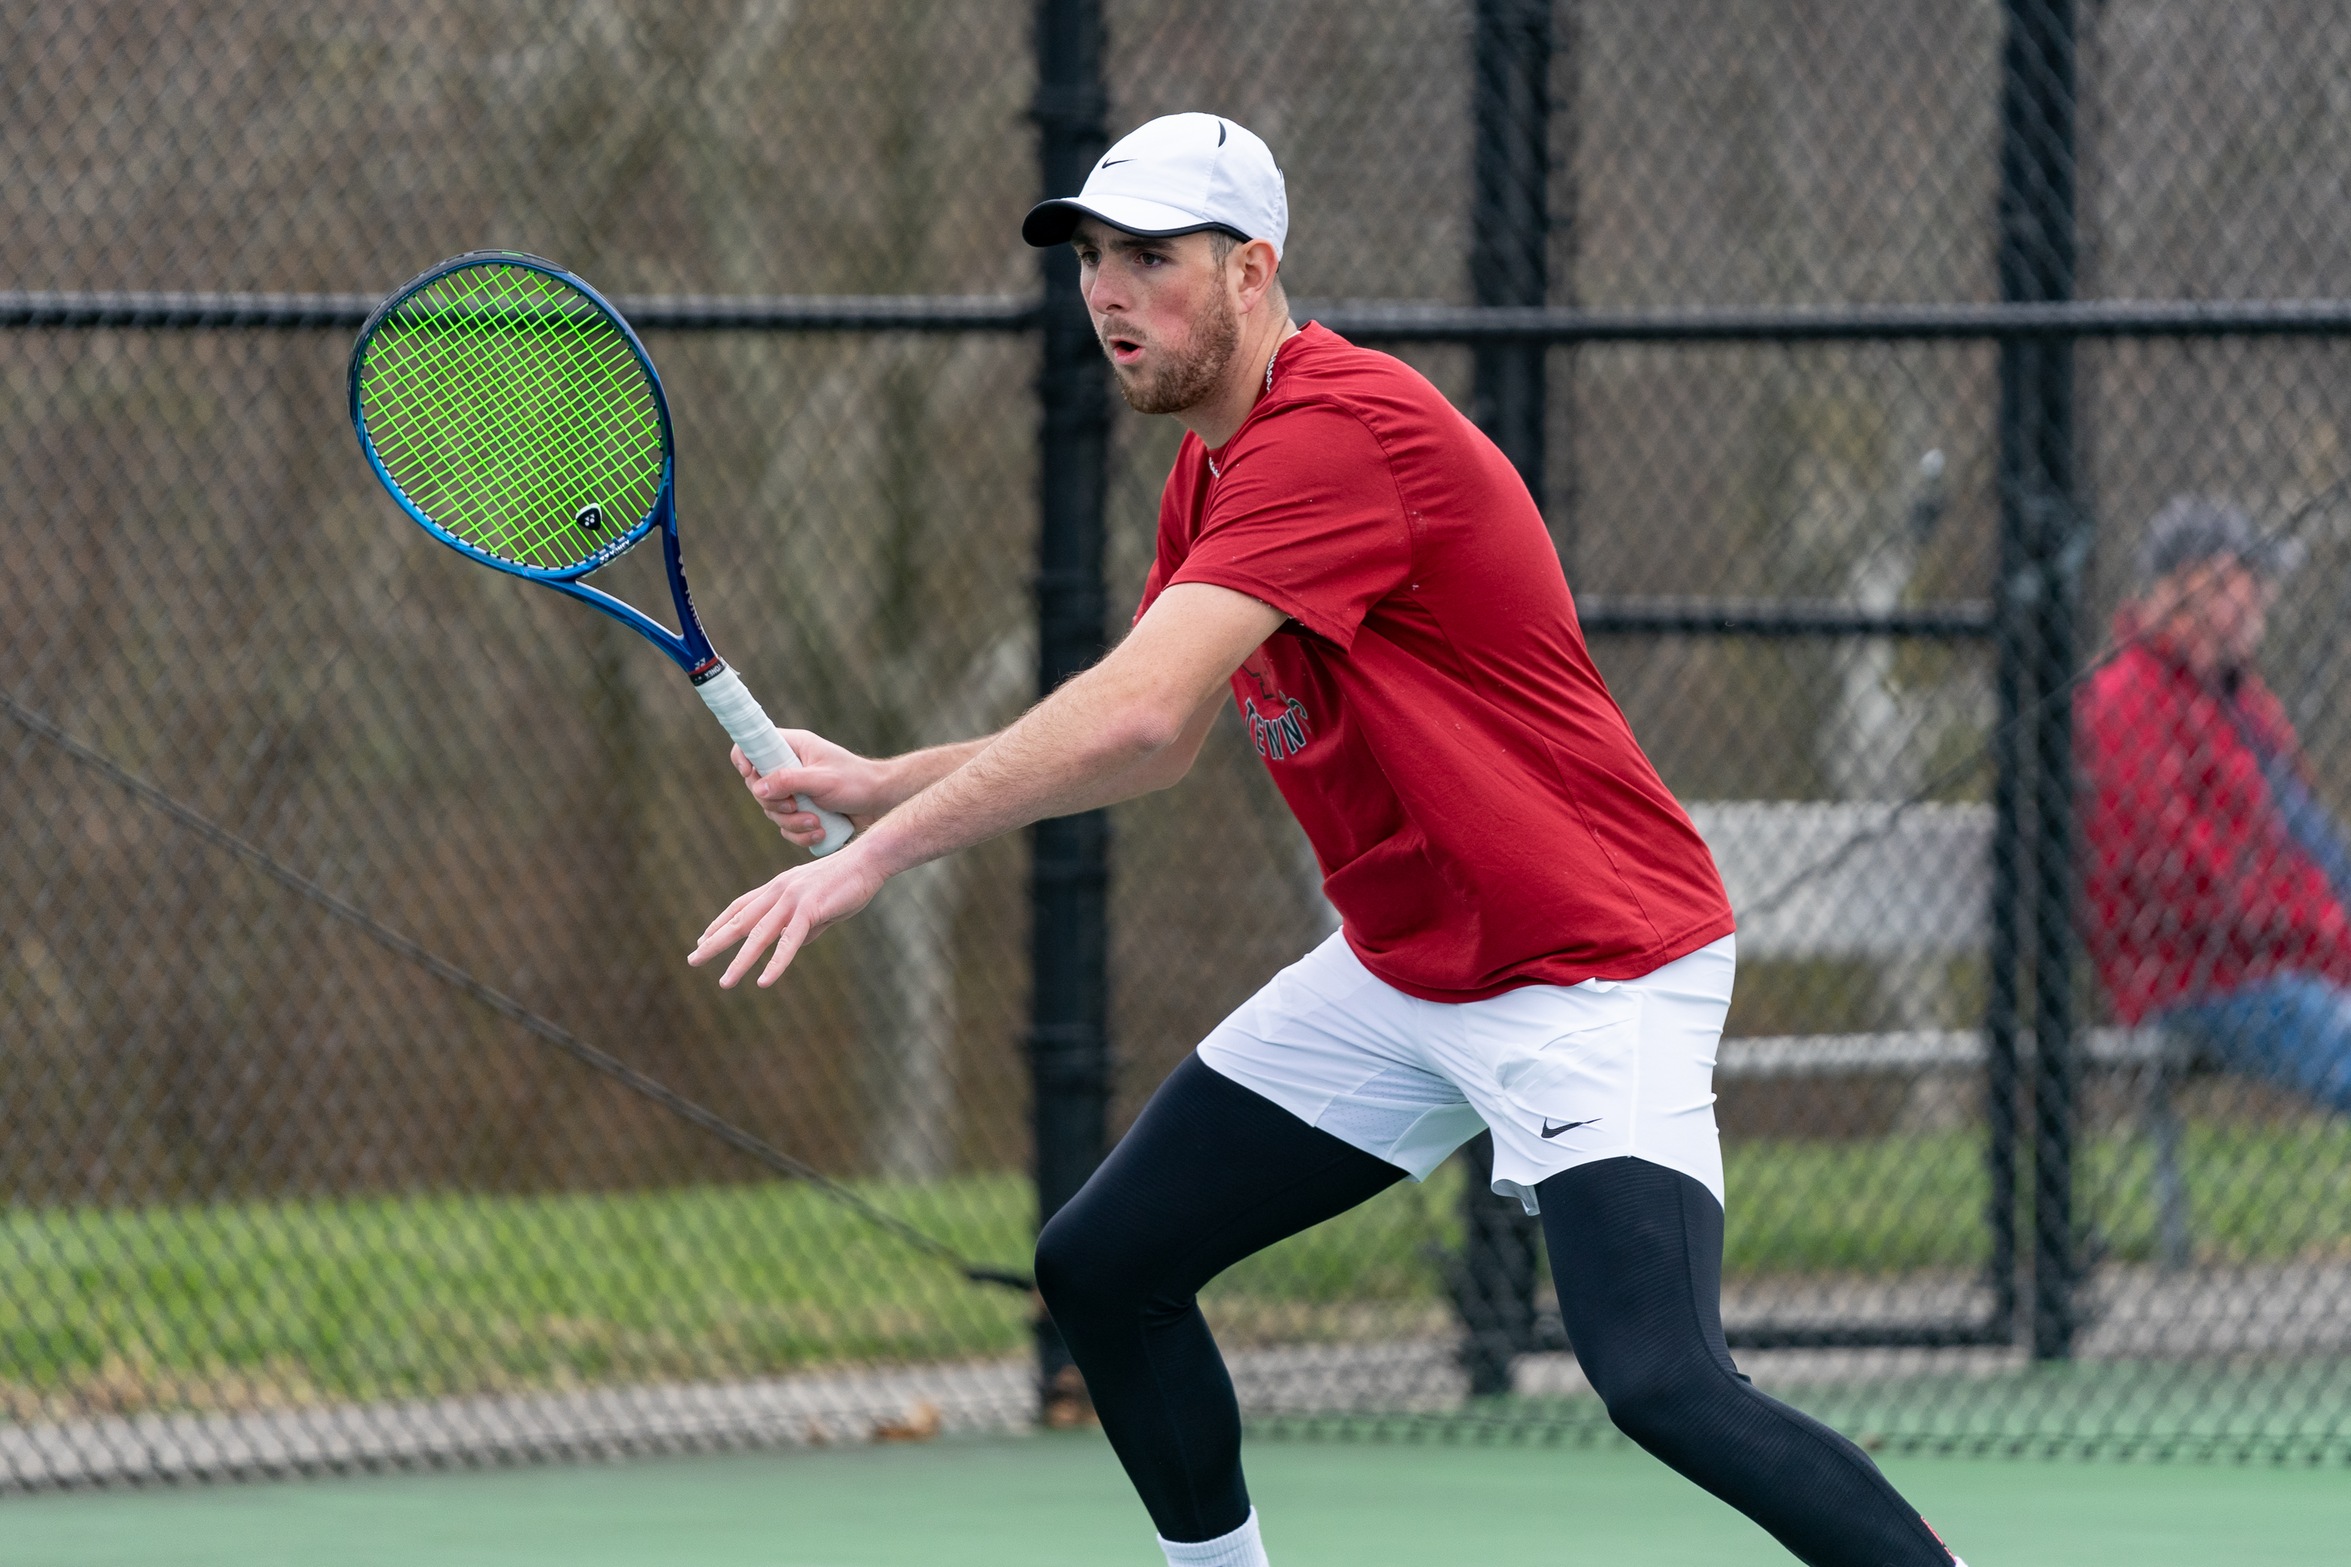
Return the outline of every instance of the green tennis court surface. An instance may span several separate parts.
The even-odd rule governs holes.
[[[1155,1567],[1161,1558],[1105,1444],[1091,1435],[945,1442],[930,1446],[679,1459],[611,1466],[285,1483],[120,1495],[34,1497],[0,1503],[0,1558],[14,1567],[264,1567],[331,1562],[347,1567],[619,1567]],[[1365,1567],[1492,1562],[1731,1567],[1789,1561],[1744,1521],[1632,1449],[1420,1444],[1261,1442],[1252,1446],[1252,1481],[1280,1567]],[[2351,1533],[2351,1477],[2341,1469],[1894,1459],[1888,1470],[1976,1567],[2132,1567],[2227,1563],[2231,1567],[2341,1560]]]

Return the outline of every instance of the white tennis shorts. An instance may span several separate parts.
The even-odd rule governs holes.
[[[1461,1144],[1487,1128],[1494,1136],[1493,1188],[1537,1213],[1536,1183],[1586,1162],[1629,1155],[1684,1172],[1722,1199],[1724,1188],[1711,1078],[1735,972],[1735,943],[1729,936],[1633,980],[1523,987],[1486,1000],[1454,1004],[1425,1001],[1396,990],[1370,973],[1338,934],[1276,976],[1212,1032],[1197,1051],[1206,1065],[1334,1136],[1423,1180]]]

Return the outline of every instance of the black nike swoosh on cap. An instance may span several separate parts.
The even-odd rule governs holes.
[[[1097,166],[1100,168],[1105,168],[1132,161],[1136,161],[1132,159],[1122,159],[1118,160],[1105,160]]]
[[[1586,1120],[1572,1121],[1555,1127],[1551,1125],[1546,1116],[1540,1135],[1546,1140],[1554,1138],[1568,1131],[1593,1124],[1600,1118],[1591,1118]]]

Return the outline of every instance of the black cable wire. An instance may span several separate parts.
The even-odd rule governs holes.
[[[429,973],[587,1067],[604,1074],[778,1174],[804,1181],[838,1204],[928,1256],[952,1266],[969,1281],[1031,1293],[1034,1280],[1016,1271],[974,1263],[953,1247],[878,1206],[845,1185],[598,1048],[377,919],[68,733],[59,725],[0,690],[0,709],[28,732],[48,742],[216,848],[246,862],[292,892],[361,931],[380,946]]]

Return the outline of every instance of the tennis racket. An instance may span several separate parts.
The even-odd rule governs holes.
[[[643,635],[685,670],[703,700],[761,775],[799,761],[738,675],[717,655],[696,613],[682,562],[674,500],[674,440],[663,387],[646,350],[616,309],[586,282],[550,262],[514,252],[474,252],[437,264],[396,291],[365,321],[348,368],[350,409],[359,442],[377,476],[411,518],[433,536],[471,559],[575,597]],[[680,630],[675,633],[632,606],[582,580],[658,530]],[[799,795],[798,805],[818,815],[826,831],[812,852],[828,854],[851,837],[852,824]]]

